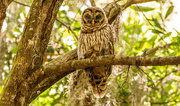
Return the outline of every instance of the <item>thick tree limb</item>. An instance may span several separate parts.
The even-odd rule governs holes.
[[[58,70],[62,70],[60,71],[62,74],[63,70],[70,70],[82,69],[88,67],[93,67],[103,65],[127,65],[144,66],[157,66],[172,65],[176,65],[180,64],[180,56],[162,57],[145,57],[137,56],[125,57],[110,55],[106,55],[104,56],[100,56],[90,59],[91,58],[80,60],[71,60],[66,62],[62,64],[61,64],[53,63],[55,64],[50,63],[55,67],[53,69],[49,69],[49,67],[47,72],[56,73],[57,71]],[[57,66],[55,65],[57,64]],[[45,73],[46,75],[46,72]]]
[[[70,71],[64,72],[65,71],[61,71],[55,74],[50,71],[47,70],[51,70],[58,71],[59,66],[57,65],[63,64],[71,60],[77,60],[77,49],[76,49],[74,50],[73,50],[63,55],[62,55],[48,63],[43,67],[38,70],[31,75],[26,82],[34,84],[34,88],[32,87],[33,91],[32,89],[33,93],[32,91],[30,98],[29,96],[29,102],[31,102],[33,100],[40,94],[55,83],[56,82],[65,76],[70,73]],[[75,71],[74,69],[73,71]],[[32,78],[33,76],[33,80]]]
[[[72,51],[71,51],[66,54],[59,57],[55,59],[46,65],[31,76],[29,77],[35,76],[36,79],[40,79],[38,80],[35,80],[29,79],[28,82],[35,83],[40,84],[32,91],[34,91],[33,95],[32,100],[37,96],[38,96],[37,91],[42,92],[49,86],[65,76],[70,73],[76,70],[77,69],[83,69],[87,67],[92,67],[102,65],[126,65],[145,66],[155,66],[172,65],[176,65],[180,64],[180,56],[168,57],[151,57],[153,58],[147,57],[136,56],[132,57],[123,57],[111,55],[95,57],[96,58],[91,59],[75,60],[77,59],[77,55],[76,51],[78,49],[76,49]],[[42,86],[45,85],[47,86]]]

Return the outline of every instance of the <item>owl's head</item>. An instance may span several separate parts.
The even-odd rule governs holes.
[[[83,28],[83,26],[88,27],[92,27],[90,28],[94,27],[94,28],[106,25],[108,22],[106,16],[104,12],[101,8],[97,7],[90,7],[86,9],[82,12],[81,19],[81,24]]]

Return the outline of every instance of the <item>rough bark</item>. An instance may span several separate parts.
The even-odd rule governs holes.
[[[3,22],[6,16],[6,9],[4,4],[2,3],[0,3],[0,32],[3,24]]]
[[[33,85],[26,82],[29,77],[35,71],[39,68],[41,67],[44,54],[48,44],[50,36],[54,21],[55,21],[57,13],[61,4],[62,4],[63,0],[44,0],[42,1],[34,0],[31,7],[30,11],[27,17],[23,33],[22,38],[19,43],[17,52],[16,57],[14,61],[13,66],[10,73],[7,81],[1,93],[0,100],[0,105],[3,106],[8,106],[6,105],[13,106],[25,106],[29,104],[29,98],[32,91],[32,88],[34,88],[34,83]],[[34,78],[33,76],[32,79]]]
[[[164,58],[156,58],[155,59],[139,57],[118,57],[112,56],[98,57],[92,58],[94,59],[77,60],[77,54],[76,49],[71,51],[70,52],[60,56],[56,59],[53,60],[44,66],[42,66],[42,61],[49,39],[53,24],[58,10],[63,1],[64,0],[46,0],[40,1],[34,0],[29,13],[28,17],[27,17],[23,33],[21,41],[19,42],[17,54],[10,74],[2,92],[0,96],[0,106],[26,106],[45,90],[62,78],[73,71],[77,69],[82,68],[93,66],[109,64],[114,65],[112,64],[131,65],[146,65],[150,64],[152,65],[154,61],[159,61],[159,59],[164,62]],[[121,6],[114,2],[107,5],[104,9],[107,15],[110,25],[114,20],[119,15]],[[172,57],[172,59],[168,60],[174,62],[173,59],[178,60],[174,63],[179,64],[179,57]],[[148,0],[151,1],[153,0]],[[105,63],[104,61],[105,58]]]

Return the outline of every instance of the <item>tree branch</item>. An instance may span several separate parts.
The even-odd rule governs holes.
[[[74,50],[73,50],[65,54],[58,57],[59,58],[54,59],[50,62],[46,64],[46,65],[35,72],[30,76],[29,77],[25,83],[27,82],[28,83],[33,85],[32,88],[33,89],[30,97],[29,98],[29,102],[33,101],[35,98],[51,86],[56,82],[68,74],[72,72],[72,71],[66,71],[68,72],[62,71],[58,69],[59,65],[63,64],[71,60],[77,60],[78,58],[77,53],[77,49],[76,49]],[[60,72],[55,74],[50,72],[52,71],[51,70],[57,71],[59,70]],[[47,75],[50,75],[48,78]],[[74,71],[76,70],[72,70]]]
[[[66,24],[60,20],[56,18],[56,22],[57,21],[63,25],[69,30],[73,33],[77,41],[78,39],[78,37],[69,25]]]
[[[133,4],[145,3],[145,2],[158,1],[156,0],[127,0],[127,2],[125,4],[121,5],[121,9],[123,10],[132,5]]]
[[[31,7],[28,5],[23,3],[13,0],[13,2],[21,5],[24,6]]]
[[[1,35],[1,31],[4,20],[6,16],[6,9],[7,9],[9,5],[13,0],[1,0],[0,3],[0,37]]]
[[[167,44],[165,45],[161,45],[156,47],[152,49],[150,49],[144,52],[141,56],[145,56],[150,54],[162,48],[168,47],[177,43],[178,42],[174,42],[174,43]]]
[[[174,101],[162,102],[150,102],[151,106],[154,104],[160,104],[158,105],[163,104],[167,104],[171,102],[180,103],[180,101],[172,100]]]
[[[89,67],[94,67],[102,65],[128,65],[145,66],[159,66],[172,65],[176,65],[180,64],[180,56],[162,57],[146,57],[146,58],[139,56],[135,56],[125,57],[110,55],[107,55],[103,56],[98,56],[91,59],[91,58],[80,60],[71,60],[66,62],[62,64],[58,64],[57,67],[55,66],[57,65],[51,64],[51,65],[57,68],[53,68],[54,69],[49,72],[53,73],[56,73],[58,69],[59,70],[61,70],[62,73],[62,70],[70,70],[70,71],[78,69],[83,69]],[[48,73],[49,71],[49,70],[47,71]],[[57,70],[53,70],[56,69],[57,69]],[[55,64],[57,64],[56,62]]]
[[[76,70],[77,69],[83,69],[87,67],[93,67],[101,65],[126,65],[145,66],[156,66],[171,65],[175,65],[180,64],[180,56],[168,57],[154,57],[150,58],[150,57],[145,58],[140,56],[136,57],[137,56],[127,57],[123,57],[111,55],[101,56],[95,57],[91,59],[90,58],[81,60],[76,60],[77,58],[77,52],[76,54],[77,49],[74,50],[69,52],[68,53],[61,56],[50,62],[31,76],[30,75],[29,80],[26,81],[37,84],[39,85],[33,90],[34,92],[32,99],[32,100],[38,96],[37,92],[38,90],[40,94],[41,93],[51,85],[55,84],[54,83],[68,74]],[[39,80],[33,80],[32,77],[34,77]]]
[[[69,30],[73,33],[76,39],[77,41],[78,39],[78,37],[69,25],[66,24],[62,21],[57,18],[56,17],[56,21],[57,21],[63,25]],[[30,6],[20,2],[14,1],[12,1],[23,6],[25,6],[30,7]]]
[[[90,0],[91,6],[95,7],[96,5],[94,0]]]
[[[153,86],[156,87],[156,86],[153,80],[148,74],[143,71],[145,70],[143,70],[138,66],[136,66],[140,71],[144,73],[147,77],[148,78],[152,81]]]

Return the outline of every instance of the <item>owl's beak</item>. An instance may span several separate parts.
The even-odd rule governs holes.
[[[94,18],[92,21],[92,26],[94,26]]]

